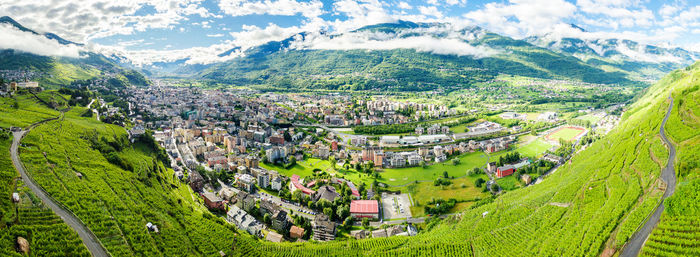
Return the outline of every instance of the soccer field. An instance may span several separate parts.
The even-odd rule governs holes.
[[[556,130],[545,137],[548,140],[557,142],[561,139],[565,140],[566,141],[572,141],[578,136],[586,131],[586,130],[582,128],[572,127],[563,127]]]

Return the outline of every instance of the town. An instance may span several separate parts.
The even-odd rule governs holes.
[[[542,112],[529,122],[525,113],[503,112],[495,116],[500,120],[519,120],[523,122],[508,127],[494,121],[474,118],[474,112],[459,112],[444,106],[398,102],[382,96],[373,97],[334,93],[326,94],[275,94],[246,89],[209,90],[197,88],[172,86],[163,81],[156,81],[153,86],[146,88],[131,88],[123,113],[134,123],[129,132],[131,139],[142,136],[148,131],[166,150],[177,178],[189,184],[192,190],[200,195],[205,206],[241,229],[274,242],[311,240],[318,241],[334,240],[338,236],[360,238],[416,235],[416,225],[432,215],[450,215],[456,199],[441,199],[423,203],[425,213],[415,213],[421,196],[392,189],[399,179],[387,177],[389,170],[415,174],[415,168],[452,165],[468,176],[481,176],[474,183],[490,195],[496,195],[506,190],[497,180],[516,176],[518,183],[525,186],[536,183],[570,156],[564,149],[587,135],[589,129],[561,126],[565,122],[554,112]],[[354,133],[350,128],[395,125],[411,126],[410,131],[393,135],[365,135]],[[524,137],[537,141],[527,145],[543,144],[533,156],[505,154],[518,147]],[[460,157],[478,154],[500,157],[477,167],[460,165]],[[572,129],[577,133],[564,141],[549,138],[556,131]],[[435,181],[436,185],[450,184],[451,177],[446,170]],[[110,114],[119,115],[111,106]],[[465,127],[455,132],[455,126]]]

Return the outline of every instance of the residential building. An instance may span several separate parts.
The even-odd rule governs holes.
[[[259,173],[258,171],[257,178],[258,186],[262,188],[268,188],[270,185],[270,177],[267,171],[263,170],[262,169]]]
[[[329,217],[324,214],[319,214],[315,216],[313,224],[313,239],[317,241],[329,241],[335,239],[335,223],[330,220]]]
[[[239,229],[244,230],[255,236],[259,236],[263,225],[259,223],[254,217],[250,215],[244,210],[238,207],[239,206],[232,205],[227,213],[227,221],[236,225]]]
[[[292,226],[290,229],[290,238],[294,238],[297,239],[302,238],[305,232],[306,231],[302,228],[296,226]]]
[[[209,209],[216,210],[225,210],[224,200],[219,197],[215,194],[207,191],[201,194],[204,199],[205,207],[206,205]]]
[[[278,210],[272,217],[272,228],[278,231],[285,231],[288,225],[287,214],[287,212],[283,210]]]

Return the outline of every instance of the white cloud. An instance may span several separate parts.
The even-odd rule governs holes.
[[[30,0],[17,1],[13,0],[0,0],[0,16],[9,16],[26,26],[40,32],[52,32],[72,41],[83,42],[98,38],[121,34],[127,35],[135,32],[155,28],[170,28],[192,15],[204,17],[221,17],[212,14],[205,8],[200,6],[202,0],[132,0],[118,1],[104,0],[66,1]],[[135,14],[143,8],[153,8],[156,12],[145,14]]]
[[[414,8],[411,5],[404,1],[400,1],[402,2],[399,2],[398,6],[400,9],[409,10]]]
[[[301,14],[306,17],[319,17],[323,12],[323,3],[318,0],[313,0],[309,2],[301,2],[294,0],[262,0],[258,1],[238,0],[220,0],[219,5],[220,9],[232,16],[241,16],[257,14],[282,15],[287,16],[292,16],[297,14]]]
[[[332,22],[329,22],[330,26],[338,32],[344,32],[356,29],[364,26],[382,23],[387,23],[396,22],[398,19],[390,15],[384,7],[383,3],[376,0],[339,0],[334,3],[333,9],[336,13],[344,15],[348,17],[346,20],[336,20]]]
[[[223,35],[225,34],[220,33],[216,33],[218,34],[208,34],[205,36],[210,37],[216,38],[225,36]]]
[[[281,27],[275,24],[271,23],[266,27],[262,28],[252,25],[243,25],[243,31],[228,33],[234,38],[233,43],[236,45],[246,49],[272,41],[279,41],[290,37],[298,33],[302,32],[302,28],[296,26],[288,27]]]
[[[561,23],[564,19],[572,17],[577,8],[574,5],[563,0],[510,0],[509,3],[487,3],[483,8],[464,14],[465,18],[478,24],[484,25],[488,28],[498,33],[502,33],[514,37],[522,37],[547,31],[557,24]]]
[[[58,41],[49,39],[41,35],[37,35],[32,33],[20,31],[12,26],[4,24],[0,24],[0,49],[13,49],[38,55],[49,56],[57,56],[79,58],[80,56],[81,47],[74,45],[61,45]]]
[[[233,47],[230,41],[225,43],[212,45],[207,47],[196,47],[184,49],[172,50],[126,50],[122,47],[107,46],[95,45],[91,46],[93,51],[102,53],[108,56],[114,55],[118,56],[122,56],[129,60],[132,64],[139,67],[152,64],[158,62],[173,62],[187,59],[186,64],[208,64],[227,61],[244,55],[241,50],[234,51],[230,54],[226,56],[217,56]],[[171,48],[167,45],[165,49]]]
[[[426,16],[432,16],[438,18],[442,18],[443,16],[442,12],[441,12],[434,6],[419,6],[418,8],[421,14],[425,15]]]
[[[330,36],[318,34],[309,35],[303,40],[299,38],[292,44],[291,48],[302,49],[343,50],[351,50],[355,49],[366,50],[378,50],[411,49],[422,52],[444,55],[471,56],[475,58],[481,58],[486,57],[500,53],[501,51],[483,46],[473,46],[464,41],[474,39],[479,36],[468,33],[463,33],[450,26],[445,27],[407,30],[400,32],[398,35],[379,32],[354,32]],[[421,36],[408,36],[414,33],[418,34]],[[442,37],[436,37],[437,33],[443,35]]]
[[[608,23],[611,28],[640,26],[647,27],[653,25],[654,16],[652,12],[644,7],[639,5],[637,1],[627,0],[578,0],[577,4],[582,12],[594,15],[601,15],[603,20]]]

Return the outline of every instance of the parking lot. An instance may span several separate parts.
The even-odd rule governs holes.
[[[408,218],[412,217],[410,206],[410,202],[409,198],[407,194],[389,194],[383,193],[381,200],[382,201],[383,217],[384,220],[389,220],[403,218]]]

